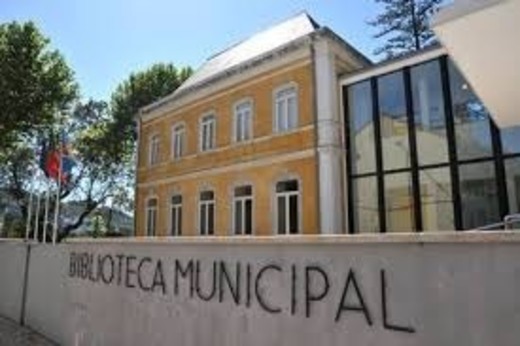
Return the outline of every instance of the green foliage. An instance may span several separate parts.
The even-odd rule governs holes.
[[[386,38],[386,42],[381,46],[375,50],[374,55],[386,54],[386,58],[390,58],[402,55],[411,51],[415,51],[437,43],[435,36],[429,25],[429,21],[431,17],[438,9],[443,4],[444,0],[375,0],[375,2],[383,5],[383,12],[373,20],[367,23],[379,29],[378,33],[373,37],[378,38]]]
[[[143,71],[133,73],[117,87],[115,91],[111,96],[111,107],[113,119],[111,126],[112,135],[117,145],[116,151],[123,155],[127,155],[133,151],[135,142],[135,125],[134,118],[138,114],[139,109],[156,101],[161,98],[170,94],[180,86],[182,82],[188,78],[193,72],[191,68],[183,68],[179,70],[172,64],[158,63]]]
[[[35,139],[41,137],[54,138],[58,132],[57,126],[63,127],[70,140],[77,163],[71,183],[63,186],[59,197],[61,201],[80,201],[81,208],[78,218],[62,228],[58,239],[64,238],[79,227],[88,216],[103,205],[111,204],[129,212],[133,207],[133,190],[135,166],[135,130],[134,119],[140,108],[153,102],[171,93],[192,74],[191,68],[176,69],[172,64],[156,64],[144,71],[133,73],[119,85],[111,97],[110,103],[94,100],[78,102],[78,87],[73,78],[73,73],[59,52],[49,48],[49,40],[41,34],[34,23],[12,23],[0,24],[0,185],[19,206],[23,220],[27,218],[28,204],[28,193],[38,166],[38,144]],[[19,236],[25,233],[24,221],[9,220]],[[49,215],[53,215],[57,189],[55,184],[51,196]]]
[[[43,126],[49,126],[56,121],[56,113],[68,109],[77,96],[77,86],[73,78],[73,73],[59,52],[49,48],[49,40],[43,36],[32,22],[22,23],[12,22],[5,24],[0,24],[0,151],[8,151],[15,142],[25,138],[29,138]]]

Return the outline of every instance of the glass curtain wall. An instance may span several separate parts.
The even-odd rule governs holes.
[[[520,212],[520,126],[500,130],[495,126],[488,113],[458,69],[447,57],[439,58],[401,69],[347,86],[344,91],[346,124],[348,174],[349,224],[351,233],[438,231],[458,229],[472,229],[499,222],[506,214]]]

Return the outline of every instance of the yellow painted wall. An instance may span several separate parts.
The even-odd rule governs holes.
[[[197,231],[198,193],[203,185],[211,186],[216,194],[216,230],[218,235],[227,235],[231,229],[231,193],[233,185],[238,181],[243,180],[253,184],[254,192],[254,234],[272,234],[274,213],[271,201],[274,185],[277,179],[286,174],[298,176],[302,180],[301,195],[302,229],[304,233],[317,233],[316,159],[314,155],[307,158],[284,163],[277,163],[225,173],[213,174],[216,169],[224,169],[232,165],[241,164],[315,148],[314,117],[314,97],[311,60],[300,61],[291,68],[286,66],[205,98],[142,124],[139,145],[139,165],[137,175],[136,221],[137,225],[136,235],[144,235],[144,204],[147,197],[155,194],[159,200],[158,234],[166,235],[169,215],[169,198],[176,187],[183,193],[183,233],[194,235]],[[287,83],[296,83],[298,90],[298,128],[291,132],[278,134],[273,133],[273,90]],[[253,100],[253,141],[245,143],[232,143],[233,104],[245,98]],[[216,115],[216,149],[205,153],[199,152],[199,119],[210,110]],[[179,161],[171,159],[171,127],[181,122],[186,125],[187,143],[185,154]],[[148,140],[154,134],[160,134],[160,162],[152,167],[148,167]],[[205,177],[192,178],[194,172]]]
[[[216,212],[215,227],[216,235],[224,236],[232,234],[232,213],[233,187],[243,185],[253,185],[253,221],[254,225],[253,234],[258,235],[273,235],[275,216],[275,183],[286,178],[296,178],[300,180],[301,229],[304,234],[315,234],[317,229],[317,201],[315,172],[316,172],[314,156],[284,163],[268,165],[191,179],[188,179],[173,183],[167,183],[152,187],[144,187],[139,189],[138,210],[144,211],[145,199],[149,196],[157,196],[159,203],[157,230],[157,235],[161,236],[168,235],[169,229],[169,201],[172,194],[179,193],[183,196],[182,210],[183,214],[183,235],[198,235],[198,205],[200,190],[211,189],[215,194]],[[139,216],[136,235],[140,236],[144,235],[144,218]]]

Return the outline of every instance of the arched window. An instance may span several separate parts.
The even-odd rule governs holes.
[[[235,142],[246,141],[252,139],[253,135],[253,114],[252,103],[249,99],[235,104],[234,109],[233,133]]]
[[[277,233],[281,235],[286,234],[297,234],[300,232],[299,217],[299,185],[298,180],[294,179],[290,180],[281,181],[276,184],[276,207],[277,223],[276,225]]]
[[[233,204],[233,233],[236,235],[251,235],[253,228],[253,195],[252,186],[248,185],[243,186],[239,186],[234,189]]]
[[[209,114],[201,118],[200,127],[200,136],[199,140],[200,144],[200,151],[207,151],[216,148],[216,120],[215,115]]]
[[[293,83],[275,90],[274,96],[274,112],[275,116],[274,123],[274,132],[284,132],[296,128],[298,125],[298,103],[297,88]]]
[[[173,236],[177,236],[182,235],[182,196],[178,194],[171,197],[170,206],[170,234]]]
[[[150,139],[149,146],[149,165],[154,165],[158,163],[159,161],[159,152],[160,138],[158,134],[155,134],[157,135],[153,135]]]
[[[186,132],[184,124],[179,124],[175,126],[174,125],[172,132],[172,140],[171,138],[172,144],[172,155],[173,159],[177,159],[181,158],[184,154],[186,149],[185,150],[186,140]]]
[[[200,235],[214,235],[215,215],[215,206],[214,191],[201,191],[199,198],[199,231]]]
[[[158,205],[157,198],[151,198],[147,200],[146,205],[146,209],[145,213],[146,217],[146,235],[149,236],[154,236],[156,235],[157,213]]]

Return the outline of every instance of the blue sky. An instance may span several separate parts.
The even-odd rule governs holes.
[[[51,41],[52,46],[62,52],[75,72],[83,97],[107,99],[117,84],[128,76],[130,72],[140,70],[156,62],[172,62],[177,66],[189,65],[196,68],[209,56],[263,29],[305,10],[321,24],[329,27],[369,57],[377,44],[371,37],[375,31],[365,23],[377,14],[378,9],[373,0],[193,0],[186,1],[160,0],[0,0],[0,22],[16,20],[33,20]]]

